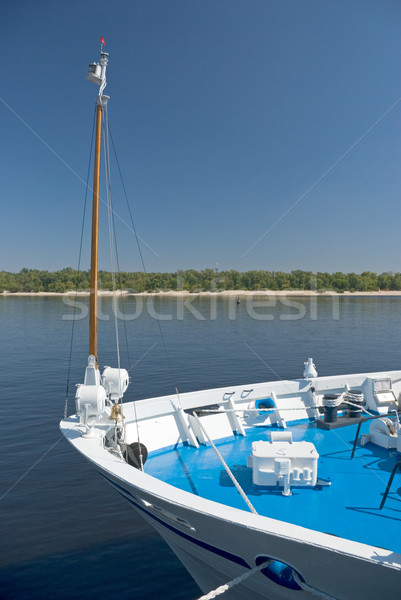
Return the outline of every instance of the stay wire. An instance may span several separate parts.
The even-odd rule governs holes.
[[[114,155],[123,189],[125,198],[130,216],[132,228],[135,234],[136,239],[143,269],[146,272],[144,261],[140,246],[138,242],[138,238],[130,207],[128,202],[126,188],[123,179],[121,170],[117,156],[109,122],[108,123],[108,133],[112,144]],[[124,326],[124,332],[127,356],[129,368],[130,372],[132,367],[130,357],[128,337],[125,315],[125,306],[123,297],[121,294],[121,302]],[[115,243],[120,289],[122,289],[122,282],[117,244],[117,238],[115,230],[115,219],[113,218],[114,237]]]
[[[130,218],[132,228],[134,232],[137,245],[141,261],[143,272],[147,274],[145,263],[133,217],[130,205],[128,199],[128,197],[121,170],[111,130],[109,124],[109,133],[112,146],[123,189],[124,195],[126,202]],[[178,389],[176,383],[176,377],[173,370],[170,359],[165,340],[159,319],[156,319],[159,331],[159,332],[166,358],[170,375],[173,381],[173,384],[178,395]]]
[[[130,218],[132,228],[134,232],[143,270],[146,275],[147,272],[140,244],[131,209],[128,199],[128,196],[123,178],[114,142],[109,124],[109,132],[113,150],[123,189],[124,195],[126,202]]]
[[[111,205],[111,220],[113,231],[113,235],[115,247],[115,253],[116,263],[119,277],[120,291],[122,288],[122,283],[120,267],[116,233],[115,228],[115,224],[114,213]],[[143,466],[144,462],[142,452],[142,446],[140,438],[139,426],[137,414],[136,402],[133,402],[135,420],[139,453],[140,467],[141,471],[143,471]],[[126,348],[129,371],[132,369],[131,364],[128,339],[127,329],[124,308],[124,299],[121,294],[121,302],[123,317],[124,328]],[[111,139],[111,135],[108,118],[107,119],[107,141],[108,149],[109,147],[109,136]],[[118,164],[118,167],[120,176],[127,201],[127,198],[124,184],[122,179],[121,170]],[[113,148],[117,163],[118,163],[117,158],[113,141],[112,142]],[[134,386],[132,386],[132,397],[134,401]],[[144,260],[140,252],[142,261]],[[135,227],[133,227],[136,236]]]
[[[128,197],[123,177],[114,142],[109,121],[108,124],[108,131],[112,146],[124,194],[125,199],[130,217],[131,225],[135,235],[143,271],[146,273],[146,269],[143,256],[138,237],[130,205],[129,204]],[[129,368],[129,372],[132,367],[130,359],[129,349],[128,336],[125,318],[125,311],[124,299],[121,295],[121,300],[124,323],[124,329],[126,346]],[[119,263],[117,247],[117,241],[116,244],[116,249],[120,286],[122,290],[122,285],[121,272],[119,267]],[[114,233],[115,242],[117,239],[115,232],[115,219],[113,219]]]
[[[111,242],[114,246],[114,256],[113,287],[114,296],[113,294],[115,323],[118,342],[117,305],[116,286],[115,277],[115,271],[117,271],[119,278],[120,291],[122,288],[122,284],[120,267],[117,240],[113,207],[112,202],[111,184],[110,171],[109,174],[109,225]],[[140,440],[140,436],[135,401],[134,403],[134,410],[139,451],[140,467],[143,471],[143,463],[142,448]],[[123,319],[127,357],[129,366],[131,363],[129,350],[127,330],[124,309],[124,303],[123,296],[121,295]],[[107,126],[105,129],[105,145],[107,148],[107,168],[110,169],[109,137],[108,116],[108,112],[106,112],[106,118]],[[134,386],[132,386],[132,396],[134,393]],[[120,361],[120,357],[118,354],[118,360]],[[120,368],[120,362],[119,363],[119,370]]]
[[[122,294],[120,295],[121,305],[122,318],[124,326],[124,333],[126,349],[128,365],[129,365],[128,370],[129,372],[131,369],[131,362],[129,348],[128,335],[126,322],[125,315],[125,307],[124,298]],[[122,279],[120,267],[118,248],[117,242],[117,238],[115,226],[114,211],[112,211],[112,221],[115,250],[116,263],[119,282],[119,289],[122,290]]]
[[[118,368],[120,371],[121,365],[120,360],[119,337],[118,324],[116,306],[116,270],[119,270],[118,261],[116,261],[116,245],[112,198],[111,181],[110,164],[108,116],[107,104],[106,103],[103,114],[105,127],[104,126],[105,134],[104,152],[105,158],[105,169],[107,196],[108,217],[109,227],[110,253],[112,276],[113,295],[112,302],[113,307],[117,354]]]
[[[81,263],[82,255],[83,241],[87,201],[89,186],[89,180],[93,147],[96,111],[96,107],[95,105],[92,127],[91,140],[88,165],[87,176],[85,190],[85,195],[82,220],[79,252],[77,270],[75,292],[75,297],[72,322],[68,367],[66,387],[66,394],[64,410],[64,419],[67,419],[68,407],[68,399],[71,370],[72,358],[73,343],[75,328],[75,320],[77,304],[77,296],[79,283]]]

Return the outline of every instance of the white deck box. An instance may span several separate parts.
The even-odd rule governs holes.
[[[252,443],[252,455],[247,458],[247,466],[252,468],[252,481],[255,486],[274,486],[278,484],[284,486],[284,494],[289,495],[291,486],[315,486],[317,481],[317,464],[319,456],[314,445],[307,441],[293,442],[291,432],[271,432],[270,441],[258,441]]]

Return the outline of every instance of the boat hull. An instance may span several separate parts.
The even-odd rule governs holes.
[[[61,422],[60,427],[65,437],[163,538],[187,569],[204,593],[252,571],[250,576],[225,593],[224,598],[287,600],[319,597],[328,600],[364,600],[382,597],[398,598],[401,587],[401,554],[388,549],[353,541],[352,519],[345,521],[339,537],[331,534],[327,519],[312,529],[296,524],[305,522],[300,514],[291,523],[267,512],[266,507],[258,514],[210,499],[168,483],[157,476],[133,467],[105,447],[104,436],[111,426],[107,415],[99,419],[95,427],[88,431],[76,414]],[[310,419],[310,410],[310,381],[294,380],[256,384],[192,392],[179,396],[183,408],[177,409],[175,395],[124,404],[125,424],[131,424],[129,443],[138,441],[140,429],[141,439],[151,453],[166,448],[174,448],[178,441],[189,444],[185,410],[225,403],[236,393],[238,400],[234,407],[245,414],[252,398],[266,398],[275,393],[278,414],[282,405],[286,410],[287,419]],[[316,391],[334,393],[348,388],[365,389],[367,401],[373,402],[372,381],[391,380],[396,398],[401,394],[401,371],[386,373],[375,373],[317,378],[313,381]],[[395,538],[399,521],[395,511],[380,516],[384,519],[392,518]],[[253,572],[259,564],[268,561],[272,564],[261,571]],[[363,496],[366,510],[370,511],[369,499]],[[389,536],[388,543],[396,548],[395,540]]]
[[[364,600],[393,595],[401,586],[401,573],[398,562],[399,556],[394,554],[394,564],[391,563],[391,555],[387,557],[387,563],[378,563],[375,556],[354,556],[337,548],[322,547],[318,540],[314,543],[289,537],[285,532],[286,524],[282,523],[284,536],[267,530],[247,526],[242,523],[183,507],[151,495],[141,488],[134,486],[126,487],[106,473],[101,473],[106,479],[143,517],[161,536],[180,560],[204,593],[208,592],[250,571],[263,560],[271,559],[289,566],[290,577],[265,571],[254,573],[225,593],[224,598],[239,599],[243,598],[278,600],[289,600],[302,598],[333,598],[337,600]],[[304,583],[305,588],[310,587],[314,591],[302,590],[291,575],[293,569]]]

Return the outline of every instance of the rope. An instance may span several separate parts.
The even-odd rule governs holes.
[[[269,560],[262,563],[258,566],[243,574],[235,578],[223,585],[198,598],[197,600],[212,600],[218,596],[223,594],[230,589],[244,582],[245,580],[259,572],[268,566],[273,561]],[[310,586],[300,579],[300,578],[294,569],[292,574],[296,582],[300,587],[302,589],[322,600],[339,600],[332,596],[327,594]]]
[[[212,441],[195,411],[193,414],[208,440],[223,466],[236,488],[239,493],[247,505],[251,512],[257,515],[257,512],[251,503],[243,490],[232,472],[224,460],[222,456]]]
[[[328,398],[324,396],[322,400],[322,404],[324,407],[331,408],[338,407],[342,402],[343,398],[343,394],[340,394],[340,395],[334,398]]]
[[[362,392],[358,391],[352,391],[350,390],[344,393],[344,400],[352,402],[361,403],[361,405],[364,401],[364,395]]]
[[[205,595],[201,596],[198,600],[212,600],[217,596],[223,594],[228,590],[232,588],[241,583],[251,576],[261,571],[262,569],[267,567],[272,561],[268,560],[251,570],[235,578]]]
[[[73,342],[75,327],[75,320],[77,301],[77,297],[82,253],[84,230],[86,209],[87,205],[87,199],[89,187],[89,183],[91,160],[92,152],[93,148],[94,132],[96,113],[96,106],[94,112],[91,137],[91,143],[90,148],[86,183],[85,188],[85,195],[83,212],[78,260],[76,280],[75,297],[71,333],[67,378],[66,387],[66,393],[64,411],[64,419],[67,419],[68,409],[68,400],[70,379],[72,359]]]
[[[356,404],[352,402],[345,400],[343,400],[344,403],[350,406],[360,410],[370,416],[374,416],[375,415],[363,407],[359,404]]]
[[[353,390],[349,390],[344,393],[343,400],[344,404],[347,404],[352,407],[362,411],[371,417],[374,415],[363,407],[364,401],[364,396],[362,392],[356,390],[352,391]]]
[[[370,412],[361,405],[364,400],[363,392],[356,392],[346,391],[341,394],[336,398],[327,398],[323,397],[322,404],[324,407],[333,408],[338,407],[342,403],[354,408],[360,410],[370,416],[373,416],[371,412]]]

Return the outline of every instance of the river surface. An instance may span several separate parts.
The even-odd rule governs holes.
[[[20,599],[93,599],[112,597],[121,600],[193,600],[202,594],[166,544],[68,445],[59,434],[58,423],[63,416],[69,372],[69,414],[74,412],[75,383],[82,382],[87,359],[87,300],[81,300],[75,309],[60,297],[9,297],[0,297],[0,376],[2,396],[0,405],[1,449],[0,491],[1,507],[0,594],[1,600]],[[303,361],[312,356],[321,375],[401,369],[401,297],[273,298],[268,302],[256,296],[240,303],[226,297],[181,299],[152,297],[148,299],[127,299],[122,307],[113,310],[111,299],[102,299],[99,324],[99,360],[101,365],[117,366],[114,314],[118,317],[121,365],[131,371],[132,383],[126,395],[127,400],[138,399],[180,391],[290,378],[302,377]],[[74,328],[71,362],[69,362],[72,324]]]

